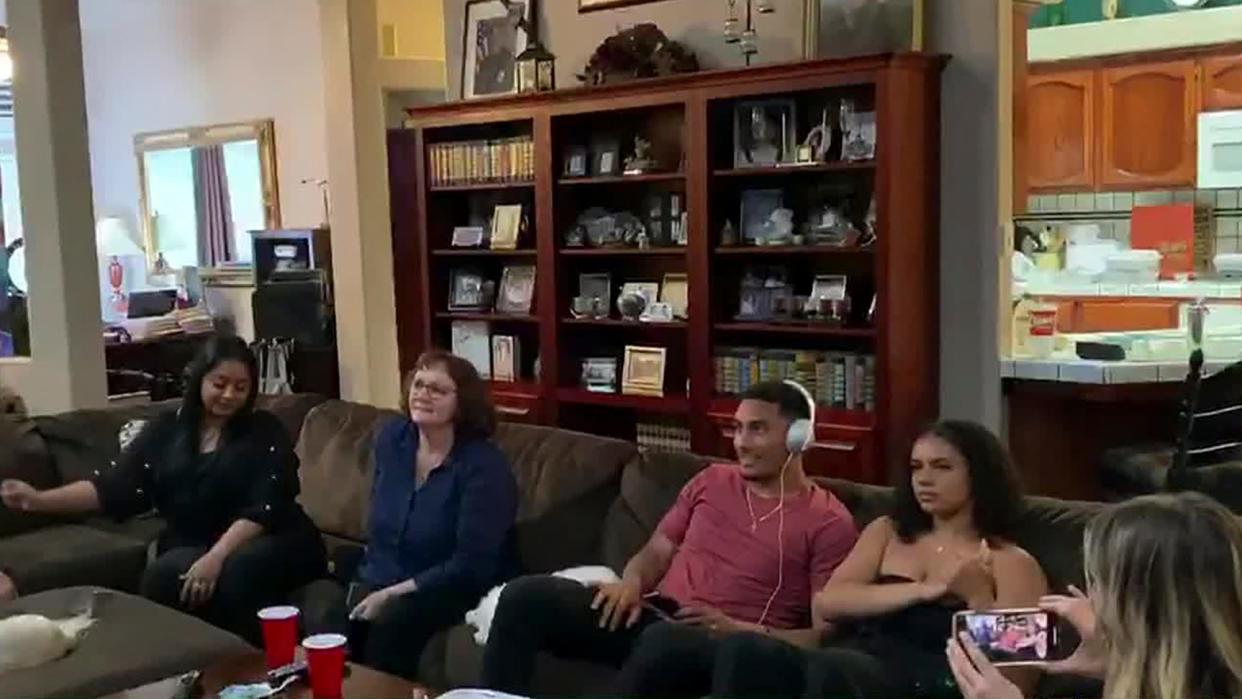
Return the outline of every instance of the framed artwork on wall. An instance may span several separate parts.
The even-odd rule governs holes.
[[[803,0],[804,29],[803,50],[805,58],[833,58],[899,51],[919,51],[924,49],[924,11],[926,0],[886,0],[882,2],[860,2],[856,0]]]
[[[604,10],[613,9],[635,5],[648,4],[662,0],[578,0],[578,12],[581,13]]]
[[[527,48],[528,36],[522,23],[530,20],[533,0],[467,0],[463,31],[461,84],[462,96],[466,99],[513,94],[517,91],[515,58]]]

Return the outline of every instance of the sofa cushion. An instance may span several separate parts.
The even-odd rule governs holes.
[[[175,409],[180,402],[176,400],[104,409],[86,409],[35,418],[37,429],[44,439],[61,481],[65,483],[91,478],[97,470],[102,470],[120,451],[118,437],[123,426],[133,420],[149,420],[167,410]]]
[[[260,395],[256,403],[258,408],[272,413],[282,424],[289,434],[291,443],[297,444],[308,413],[317,406],[327,401],[327,398],[319,394],[309,393],[297,393],[278,395]]]
[[[79,585],[95,585],[130,591],[137,589],[147,558],[147,542],[81,525],[70,524],[53,526],[0,539],[0,567],[10,571],[22,595],[60,587]]]
[[[134,596],[115,591],[76,587],[27,596],[0,606],[0,618],[25,613],[35,613],[54,618],[70,616],[92,604],[96,622],[84,636],[78,647],[65,657],[39,667],[5,673],[0,695],[28,699],[54,699],[104,696],[204,667],[223,658],[254,652],[245,642],[198,619]]]
[[[0,419],[0,480],[15,479],[26,481],[38,489],[52,488],[60,484],[59,477],[47,452],[44,440],[35,427],[34,420],[4,414]],[[52,516],[10,511],[0,502],[0,537],[9,536],[62,521],[64,519]]]
[[[605,516],[614,498],[623,468],[637,458],[637,451],[632,443],[564,430],[513,423],[501,423],[494,438],[514,468],[520,496],[516,533],[522,573],[545,573],[598,560]]]
[[[639,459],[628,466],[622,475],[620,493],[610,508],[605,523],[605,532],[601,546],[602,562],[617,572],[622,571],[629,559],[646,543],[664,515],[674,502],[682,487],[697,473],[711,463],[713,459],[686,453],[644,451]]]
[[[376,433],[386,421],[399,417],[399,413],[370,406],[330,399],[308,411],[296,448],[300,461],[301,494],[299,499],[305,510],[321,531],[340,537],[360,541],[365,540],[373,471],[373,444]]]

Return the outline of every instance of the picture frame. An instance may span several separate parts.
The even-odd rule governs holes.
[[[493,212],[490,248],[494,250],[513,250],[517,249],[523,221],[524,211],[522,204],[511,205],[510,204],[495,205]]]
[[[495,309],[499,313],[521,315],[530,314],[532,306],[535,288],[536,270],[535,266],[506,266],[503,271]]]
[[[852,0],[803,0],[803,58],[808,59],[843,57],[895,52],[915,52],[924,50],[926,41],[925,0],[887,0],[881,3],[859,3]]]
[[[486,289],[487,284],[483,275],[476,270],[468,269],[456,269],[451,272],[448,311],[463,311],[484,310],[488,305]]]
[[[506,335],[492,335],[491,340],[491,356],[492,380],[499,382],[513,383],[517,380],[520,364],[518,337]]]
[[[760,321],[767,320],[772,317],[770,300],[771,296],[770,290],[763,287],[743,286],[740,291],[739,300],[739,309],[735,319],[741,321]]]
[[[649,4],[655,2],[659,2],[662,0],[578,0],[578,14],[614,9],[636,5]]]
[[[624,351],[622,393],[628,395],[664,397],[664,378],[667,349],[663,347],[626,346]]]
[[[580,380],[580,386],[591,392],[613,394],[617,393],[617,359],[613,357],[589,357],[582,360]]]
[[[587,148],[583,146],[570,146],[566,151],[564,158],[563,172],[563,176],[567,178],[584,177],[589,176],[589,153]]]
[[[463,99],[500,96],[517,93],[516,57],[527,48],[528,37],[522,23],[531,21],[532,0],[467,0],[464,13],[461,67],[461,94]]]
[[[772,167],[796,163],[797,139],[797,105],[793,99],[743,100],[734,106],[733,128],[734,142],[734,168]]]
[[[604,177],[617,176],[621,175],[622,165],[619,143],[613,141],[605,141],[596,146],[593,155],[593,171],[596,176]]]
[[[661,286],[660,297],[660,302],[669,305],[675,319],[688,319],[688,275],[684,273],[669,273],[664,275]]]
[[[604,303],[606,307],[610,307],[612,302],[611,291],[611,275],[606,273],[584,273],[579,275],[579,296],[587,298],[600,298]]]
[[[476,248],[482,246],[486,236],[484,227],[480,226],[459,226],[453,228],[451,246],[457,248]]]
[[[774,212],[783,207],[783,191],[778,189],[750,189],[742,191],[740,216],[741,226],[741,237],[744,244],[757,245],[764,245],[767,240],[769,230],[766,224],[770,221]]]
[[[810,297],[813,303],[821,300],[840,301],[844,300],[847,296],[848,279],[847,275],[816,275],[813,282]]]
[[[645,298],[647,308],[659,301],[660,285],[658,282],[627,282],[622,285],[620,293],[622,295],[630,293],[635,293]]]

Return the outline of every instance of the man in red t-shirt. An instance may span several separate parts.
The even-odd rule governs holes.
[[[612,694],[633,697],[698,696],[708,694],[715,644],[722,635],[743,632],[764,633],[798,645],[814,646],[823,632],[811,612],[811,599],[853,547],[858,533],[850,513],[833,494],[811,482],[804,473],[801,454],[787,450],[786,436],[793,421],[810,417],[806,396],[790,383],[767,382],[748,390],[735,413],[733,441],[739,465],[711,464],[687,483],[649,541],[626,565],[621,582],[589,588],[569,580],[547,576],[522,577],[506,586],[496,609],[483,662],[483,686],[516,694],[529,694],[535,657],[539,652],[606,663],[621,669]]]

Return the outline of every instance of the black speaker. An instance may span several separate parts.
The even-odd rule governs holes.
[[[292,339],[309,347],[320,347],[334,344],[334,329],[332,313],[324,283],[319,280],[273,282],[256,286],[252,296],[252,306],[256,340]]]

